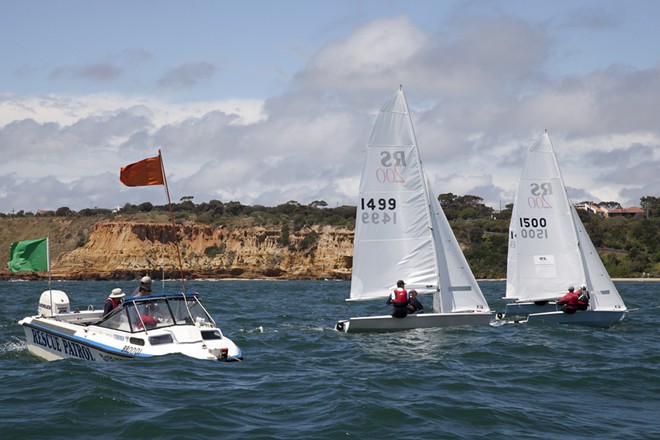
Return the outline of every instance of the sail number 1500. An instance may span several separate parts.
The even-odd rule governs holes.
[[[396,209],[396,199],[392,198],[387,199],[383,198],[375,199],[373,198],[369,199],[361,198],[360,200],[362,213],[361,217],[362,223],[377,224],[381,224],[396,223],[396,212],[391,212]]]
[[[525,238],[548,239],[548,232],[546,228],[547,224],[546,218],[519,218],[520,225],[520,229],[517,231],[521,238]]]

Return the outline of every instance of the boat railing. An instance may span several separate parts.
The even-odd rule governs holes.
[[[88,310],[86,311],[80,311],[63,313],[55,314],[53,317],[54,319],[59,321],[77,324],[82,324],[84,325],[97,322],[103,317],[103,310]]]

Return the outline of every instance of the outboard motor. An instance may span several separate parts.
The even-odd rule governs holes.
[[[70,306],[69,299],[65,292],[58,290],[47,290],[42,293],[40,297],[38,310],[38,314],[43,316],[50,317],[56,314],[66,313],[70,313]]]

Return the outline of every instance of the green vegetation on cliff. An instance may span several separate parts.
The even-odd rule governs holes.
[[[210,225],[239,227],[276,226],[280,231],[278,245],[291,249],[289,234],[310,226],[325,225],[353,229],[356,207],[350,206],[328,207],[324,201],[318,201],[305,205],[292,201],[273,207],[243,205],[239,202],[223,202],[216,200],[195,205],[191,197],[184,197],[181,202],[172,205],[175,220],[179,223],[191,222]],[[580,217],[612,277],[660,277],[660,197],[643,197],[640,201],[645,214],[630,218],[624,217],[605,218],[580,210]],[[53,258],[86,244],[94,223],[101,221],[170,222],[169,207],[143,203],[139,205],[127,204],[117,212],[105,209],[86,209],[76,212],[64,207],[49,212],[31,213],[0,214],[0,245],[7,251],[11,242],[50,235]],[[499,213],[486,206],[480,197],[471,195],[458,196],[447,192],[438,197],[475,275],[479,278],[504,278],[506,274],[507,235],[512,205],[508,205]],[[317,236],[311,233],[294,249],[301,253],[313,251]],[[217,247],[206,250],[210,257],[223,250]]]

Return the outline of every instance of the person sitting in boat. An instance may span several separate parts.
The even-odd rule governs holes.
[[[133,296],[146,296],[151,295],[152,289],[152,280],[149,276],[145,276],[141,278],[140,286],[134,291]]]
[[[142,322],[147,329],[152,329],[157,327],[161,322],[171,323],[171,316],[166,312],[167,306],[163,299],[157,300],[148,300],[148,302],[138,307],[141,312],[140,320],[142,321],[137,324],[137,329],[142,329]]]
[[[106,316],[120,304],[125,296],[125,294],[121,288],[114,288],[108,298],[105,300],[103,316]]]
[[[413,289],[412,288],[409,292],[410,298],[409,303],[407,307],[409,313],[415,313],[419,314],[420,313],[424,313],[423,306],[421,302],[417,299],[417,295],[418,295],[417,291]]]
[[[564,313],[569,314],[574,314],[578,310],[580,306],[579,295],[579,290],[577,293],[572,285],[568,289],[568,293],[555,302],[556,304],[562,306],[561,309]]]
[[[590,299],[590,295],[585,284],[582,284],[578,293],[578,310],[587,310],[589,303]]]
[[[407,308],[410,298],[409,293],[405,289],[405,284],[403,280],[397,280],[397,288],[393,290],[388,299],[387,304],[392,304],[392,317],[397,318],[405,318],[409,312]]]

